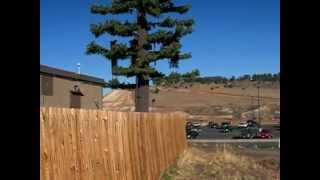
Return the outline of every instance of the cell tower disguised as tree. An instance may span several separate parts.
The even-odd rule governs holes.
[[[136,84],[123,84],[114,79],[108,83],[111,88],[135,88],[135,110],[138,112],[147,112],[149,109],[149,80],[165,75],[150,65],[160,60],[168,60],[171,68],[177,68],[179,60],[183,59],[187,59],[191,57],[191,53],[182,54],[180,50],[182,46],[179,40],[184,36],[192,32],[192,27],[195,22],[191,19],[176,19],[171,17],[166,13],[173,13],[184,14],[190,9],[191,5],[184,5],[178,6],[169,0],[113,0],[110,5],[93,5],[90,11],[94,14],[107,15],[131,14],[136,20],[132,22],[113,20],[107,20],[101,23],[91,25],[91,31],[94,35],[97,38],[106,33],[114,36],[125,37],[133,37],[128,43],[120,43],[115,40],[110,42],[110,47],[104,47],[98,44],[94,41],[87,46],[87,54],[99,54],[111,61],[112,69],[112,74],[117,76],[136,77]],[[118,60],[130,60],[130,67],[122,67],[118,65]],[[168,16],[163,17],[164,13]]]

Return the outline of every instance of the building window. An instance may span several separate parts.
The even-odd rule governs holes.
[[[53,94],[53,78],[52,76],[48,76],[42,75],[41,78],[41,89],[42,95],[48,96],[52,96]]]
[[[80,89],[81,88],[77,85],[74,85],[73,89],[71,90],[71,94],[82,96],[84,96]]]
[[[70,108],[81,108],[81,96],[84,96],[80,89],[81,88],[77,85],[74,85],[71,91],[70,92]]]

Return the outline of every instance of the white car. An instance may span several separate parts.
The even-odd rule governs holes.
[[[239,128],[244,128],[248,127],[248,123],[244,122],[240,122],[238,125]]]
[[[195,127],[200,127],[202,125],[199,123],[193,123],[192,125]]]

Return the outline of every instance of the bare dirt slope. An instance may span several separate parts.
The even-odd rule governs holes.
[[[133,111],[134,109],[134,101],[132,92],[125,90],[115,90],[110,93],[104,96],[103,101],[103,107],[105,110],[116,111]]]
[[[254,84],[250,83],[235,84],[232,88],[226,87],[222,84],[209,84],[207,85],[195,83],[169,87],[158,87],[160,91],[156,92],[151,87],[150,100],[151,111],[183,111],[189,113],[191,119],[206,120],[219,119],[226,120],[224,119],[236,120],[257,117],[259,112],[262,119],[266,121],[272,121],[275,112],[280,110],[280,90],[279,85],[269,85],[267,84],[261,85],[260,92],[260,112],[257,107],[258,101],[257,97],[258,93],[257,87]],[[114,90],[114,91],[106,95],[103,100],[105,109],[111,110],[132,111],[134,110],[134,100],[133,102],[134,93],[126,90]]]
[[[158,88],[160,89],[159,93],[152,93],[151,97],[156,99],[155,106],[174,107],[188,107],[192,106],[215,105],[221,105],[223,106],[232,104],[243,105],[257,105],[257,88],[253,87],[245,87],[247,88],[240,87],[226,88],[221,85],[206,85],[196,84],[191,87],[186,86],[177,88]],[[266,104],[275,103],[279,102],[280,94],[280,89],[276,88],[260,88],[260,99],[262,104]],[[214,87],[214,89],[210,88]]]

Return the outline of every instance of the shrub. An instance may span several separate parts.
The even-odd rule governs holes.
[[[154,91],[155,94],[156,92],[156,94],[160,92],[160,90],[157,86]]]

